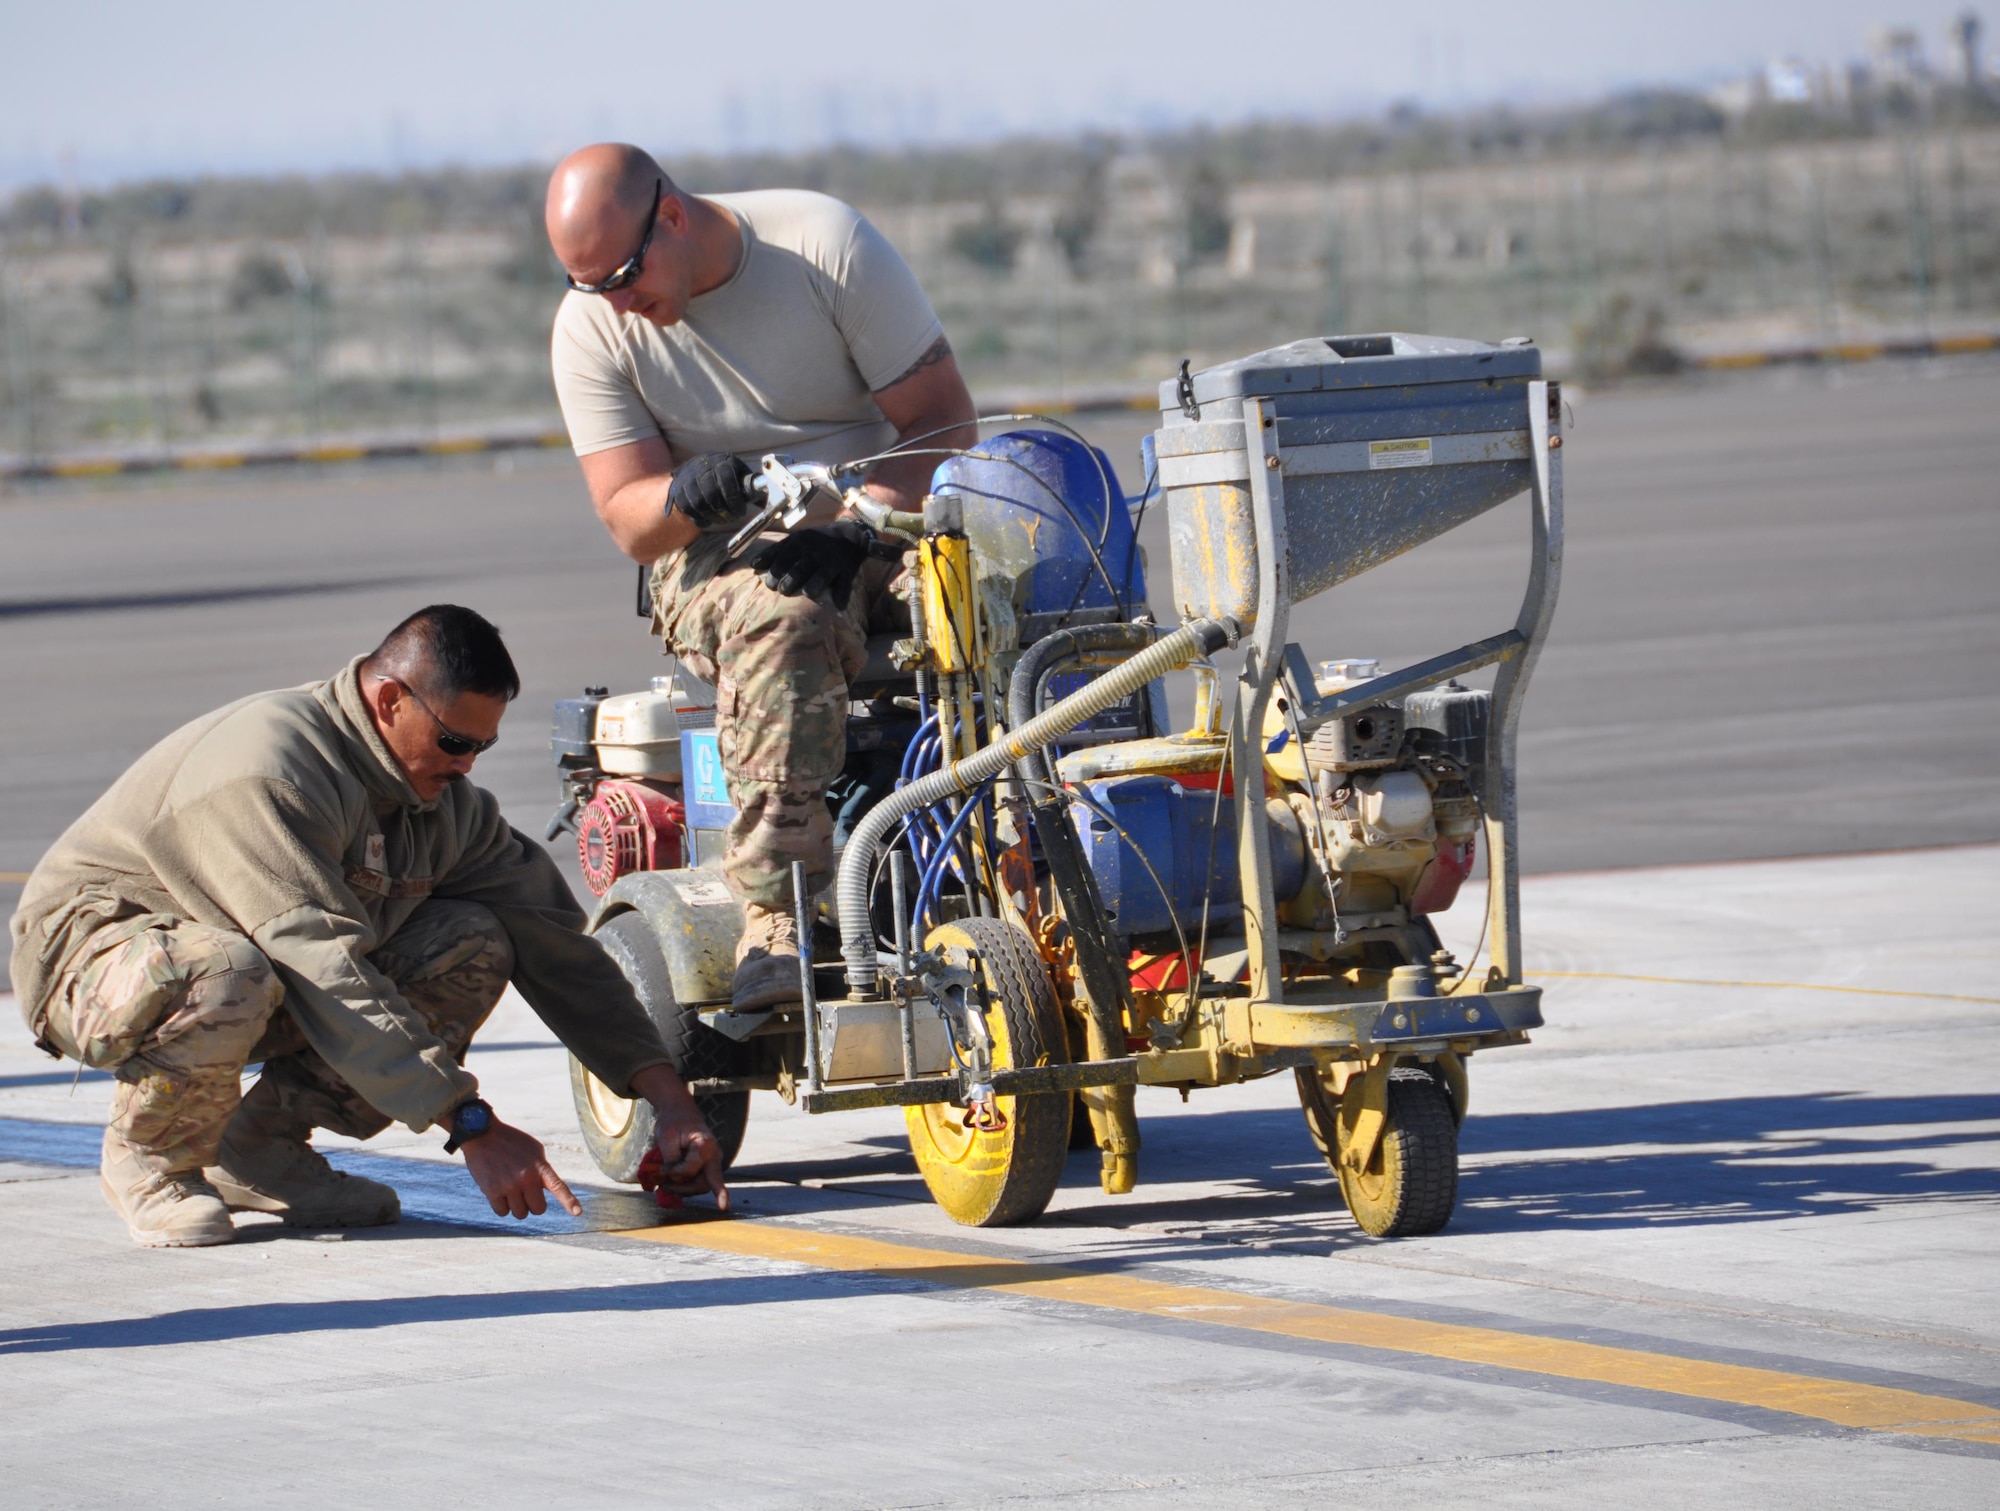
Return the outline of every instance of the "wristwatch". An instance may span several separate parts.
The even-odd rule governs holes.
[[[494,1116],[491,1106],[482,1099],[474,1098],[458,1105],[452,1112],[447,1124],[450,1137],[444,1147],[446,1153],[456,1153],[463,1144],[486,1133],[492,1125]]]

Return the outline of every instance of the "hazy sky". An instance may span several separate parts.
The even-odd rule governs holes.
[[[143,175],[545,160],[589,138],[626,137],[663,151],[947,139],[1265,115],[1362,113],[1406,97],[1433,105],[1574,98],[1637,82],[1706,84],[1783,54],[1831,62],[1864,54],[1870,27],[1885,21],[1918,28],[1933,62],[1946,58],[1946,27],[1963,0],[1433,0],[1429,3],[1012,0],[977,7],[946,0],[759,1],[734,5],[348,0],[335,4],[0,0],[0,190],[73,173],[88,185]]]

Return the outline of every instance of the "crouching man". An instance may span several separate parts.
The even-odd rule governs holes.
[[[498,1120],[461,1061],[510,980],[567,1047],[608,1086],[656,1107],[661,1151],[674,1190],[710,1190],[726,1206],[721,1154],[649,1018],[614,963],[583,930],[585,918],[549,856],[506,824],[493,796],[464,780],[520,686],[498,630],[470,609],[438,604],[419,611],[325,683],[243,698],[174,732],[145,754],[64,834],[34,870],[12,921],[12,972],[26,1020],[41,1047],[117,1075],[100,1165],[104,1193],[142,1246],[207,1246],[232,1240],[231,1210],[269,1211],[295,1227],[367,1226],[397,1221],[400,1203],[392,1187],[335,1171],[308,1143],[314,1127],[364,1139],[397,1122],[444,1131],[497,1214],[544,1213],[547,1190],[574,1214],[582,1210],[533,1137]],[[246,1063],[263,1067],[247,1094],[239,1090]]]

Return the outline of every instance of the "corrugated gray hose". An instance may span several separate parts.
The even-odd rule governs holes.
[[[885,835],[907,814],[956,794],[966,793],[1166,674],[1235,642],[1242,632],[1234,622],[1202,619],[1189,622],[1017,729],[971,756],[901,788],[868,812],[845,846],[837,884],[837,906],[849,994],[854,1000],[868,1000],[874,995],[880,966],[868,902],[876,852]]]

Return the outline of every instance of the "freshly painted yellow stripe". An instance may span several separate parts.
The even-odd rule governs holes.
[[[612,1236],[959,1289],[988,1290],[1329,1343],[1385,1350],[1784,1412],[1847,1427],[2000,1444],[2000,1410],[1960,1400],[1812,1376],[1252,1295],[906,1245],[743,1220],[684,1221]]]
[[[0,873],[0,883],[25,883],[29,878],[30,873],[9,871]]]
[[[1687,986],[1795,990],[1896,998],[1946,1001],[2000,1006],[2000,998],[1965,995],[1832,985],[1775,981],[1732,981],[1602,972],[1546,971],[1529,970],[1524,975],[1542,978],[1611,980]]]

